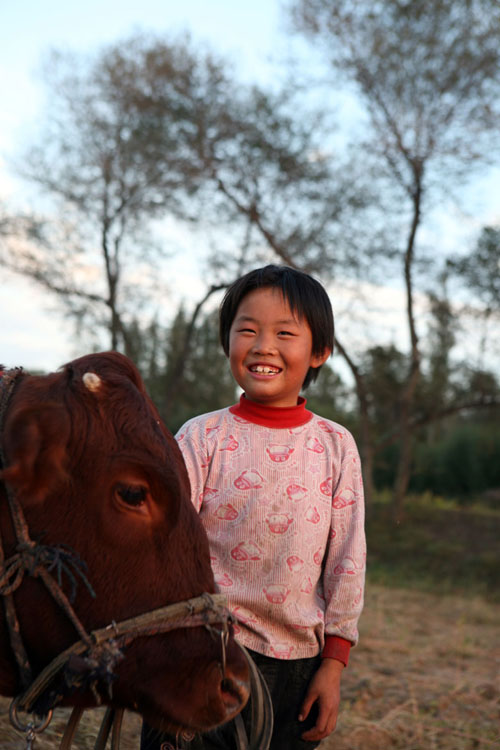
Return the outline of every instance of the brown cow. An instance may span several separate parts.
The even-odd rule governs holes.
[[[74,608],[87,632],[214,589],[206,536],[189,498],[189,482],[177,443],[162,424],[134,365],[121,354],[111,352],[85,356],[46,376],[21,375],[6,410],[2,440],[6,463],[0,478],[11,487],[22,504],[32,539],[40,539],[44,545],[68,545],[87,566],[87,576],[96,598],[82,582],[78,582]],[[220,640],[202,626],[135,639],[124,651],[125,658],[116,665],[111,701],[103,687],[98,688],[102,702],[139,711],[152,726],[170,731],[181,728],[202,731],[226,721],[239,711],[248,698],[248,672],[246,663],[231,634],[226,652],[226,672],[222,678]],[[38,579],[26,575],[13,595],[27,652],[35,674],[78,638],[72,625]],[[0,613],[0,695],[16,695],[21,689],[3,617]],[[0,481],[0,532],[7,559],[15,553],[15,544],[4,488]],[[95,706],[96,698],[88,688],[63,699],[65,705]],[[63,588],[70,594],[71,580],[63,574]]]

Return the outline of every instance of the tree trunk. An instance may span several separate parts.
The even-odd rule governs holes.
[[[110,232],[111,222],[107,214],[107,194],[105,191],[103,202],[103,214],[104,214],[101,237],[101,248],[104,260],[108,294],[107,304],[110,312],[110,320],[109,325],[111,350],[119,350],[120,334],[123,328],[120,316],[117,307],[117,293],[120,276],[119,255],[120,243],[119,239],[115,239],[113,252],[110,247]]]
[[[375,489],[373,473],[374,473],[374,462],[375,454],[373,441],[365,438],[362,433],[360,449],[360,454],[362,466],[365,503],[367,512],[369,513],[373,503]]]
[[[198,316],[203,306],[212,294],[227,287],[229,285],[212,285],[208,290],[204,297],[199,301],[194,310],[186,328],[182,349],[179,351],[174,364],[171,375],[165,385],[166,392],[163,413],[163,420],[168,423],[172,410],[175,399],[175,395],[184,374],[185,367],[192,345],[192,338]]]
[[[362,464],[365,501],[368,509],[372,503],[375,489],[373,475],[374,468],[375,446],[372,427],[369,414],[369,400],[364,378],[360,370],[350,357],[340,341],[336,337],[335,344],[337,349],[346,362],[350,369],[355,381],[355,387],[358,400],[361,430],[360,441],[360,455]]]
[[[413,430],[411,417],[414,403],[416,390],[420,376],[420,353],[415,321],[413,285],[412,277],[416,234],[420,221],[421,214],[422,184],[423,168],[421,162],[416,161],[411,164],[414,178],[414,189],[412,194],[413,214],[405,253],[404,274],[407,304],[407,318],[410,336],[411,347],[410,358],[410,369],[406,385],[401,396],[400,405],[400,452],[393,490],[393,516],[397,523],[403,519],[404,507],[404,500],[408,487],[411,474],[411,465],[413,454]]]

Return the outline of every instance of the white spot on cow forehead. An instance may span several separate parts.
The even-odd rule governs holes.
[[[101,384],[101,380],[99,376],[92,372],[86,372],[82,378],[84,384],[86,388],[92,392],[96,391],[100,388]]]

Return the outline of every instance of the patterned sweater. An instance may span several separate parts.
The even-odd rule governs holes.
[[[199,416],[187,422],[179,431],[177,438],[186,463],[191,484],[192,500],[200,515],[208,536],[215,579],[218,589],[227,596],[230,608],[237,619],[236,634],[242,645],[266,655],[283,659],[311,657],[319,652],[347,663],[350,646],[358,640],[357,622],[363,606],[365,562],[364,509],[361,470],[357,448],[351,434],[341,426],[306,410],[303,398],[296,407],[266,407],[250,401],[242,396],[238,405]]]

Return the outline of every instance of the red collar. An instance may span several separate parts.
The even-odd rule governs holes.
[[[299,397],[297,406],[287,407],[278,407],[266,406],[249,400],[242,393],[239,403],[229,408],[231,413],[248,421],[262,426],[274,428],[292,428],[300,426],[306,423],[312,418],[313,414],[306,409],[306,399]]]

